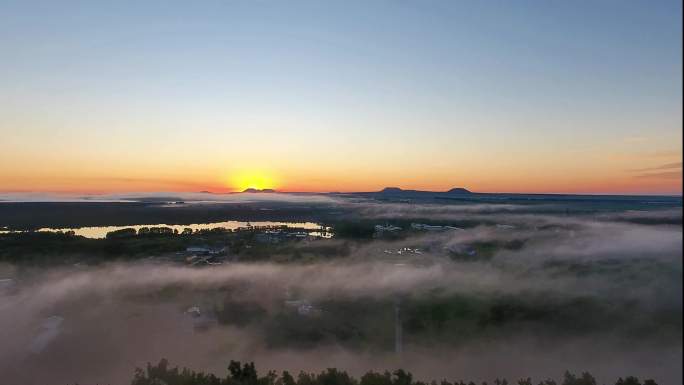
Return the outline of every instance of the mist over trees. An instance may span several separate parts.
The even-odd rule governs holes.
[[[313,221],[332,227],[334,238],[276,236],[306,229],[257,228],[184,230],[183,224],[170,227],[132,223],[100,240],[65,232],[7,231],[0,235],[0,369],[11,384],[40,385],[47,383],[129,383],[133,367],[161,357],[201,370],[189,377],[207,378],[223,369],[230,358],[278,370],[272,381],[302,385],[357,383],[387,385],[415,384],[433,379],[461,385],[460,378],[494,384],[506,377],[509,384],[594,383],[583,374],[560,376],[566,369],[574,373],[590,372],[598,384],[637,384],[633,375],[666,384],[681,382],[682,297],[681,213],[679,209],[626,210],[632,203],[591,204],[595,211],[587,212],[587,205],[554,202],[534,204],[502,203],[436,204],[337,199],[336,203],[305,209],[292,203],[236,207],[237,213],[259,212],[259,219]],[[187,208],[174,206],[150,211],[159,217],[146,223],[164,223],[159,218],[214,213],[201,205]],[[242,364],[215,381],[269,381]],[[195,265],[196,255],[221,251],[211,264]],[[287,378],[283,370],[304,371],[308,376]],[[162,382],[143,370],[137,380]],[[393,368],[402,368],[412,379],[398,378]],[[83,206],[77,210],[83,218],[91,216]],[[97,214],[107,211],[99,204],[93,209]],[[330,366],[338,368],[332,374],[324,370]],[[117,222],[125,220],[108,210]]]

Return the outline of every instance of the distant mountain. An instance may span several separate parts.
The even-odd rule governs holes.
[[[273,193],[277,192],[276,190],[272,189],[260,189],[252,188],[248,188],[244,190],[241,192],[246,193]]]
[[[471,194],[472,192],[464,188],[457,187],[451,189],[446,192],[448,194]]]
[[[464,188],[456,187],[458,188],[453,188],[445,192],[437,191],[411,190],[407,190],[396,187],[387,187],[376,193],[377,194],[387,196],[419,196],[432,195],[436,196],[447,195],[468,194],[472,194],[470,191]]]
[[[402,190],[401,188],[395,187],[386,187],[382,190],[378,192],[381,193],[400,193],[410,191],[417,191],[415,190]]]

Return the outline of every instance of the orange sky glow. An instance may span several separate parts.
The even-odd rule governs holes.
[[[65,192],[88,193],[170,191],[232,192],[251,187],[303,192],[372,191],[391,185],[408,189],[446,190],[457,186],[480,192],[626,194],[682,194],[682,32],[681,2],[651,4],[613,3],[585,7],[569,2],[533,4],[448,2],[420,5],[421,12],[402,2],[363,2],[322,6],[286,2],[261,5],[237,2],[219,2],[197,8],[187,3],[169,4],[163,14],[151,3],[106,13],[93,4],[70,5],[52,1],[30,6],[18,2],[0,14],[0,24],[8,29],[0,40],[0,77],[0,192]],[[51,15],[50,23],[43,23],[36,15]]]

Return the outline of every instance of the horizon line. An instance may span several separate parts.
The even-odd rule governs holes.
[[[359,191],[343,191],[339,190],[317,191],[304,191],[272,189],[255,189],[258,191],[253,192],[242,190],[219,191],[203,190],[198,191],[194,190],[161,190],[147,191],[143,190],[117,191],[78,191],[56,190],[0,190],[0,194],[4,195],[15,194],[27,195],[29,194],[101,196],[112,195],[143,194],[203,194],[222,195],[245,194],[361,194],[368,194],[381,192],[386,186],[377,190]],[[683,191],[673,192],[561,192],[535,191],[517,192],[495,191],[472,191],[468,190],[470,194],[490,194],[513,195],[568,195],[591,196],[657,196],[680,197],[684,196]],[[445,193],[451,190],[433,190],[407,189],[399,187],[402,191],[416,191],[430,193]],[[263,190],[273,190],[271,191],[261,191]],[[397,188],[393,186],[390,188]]]

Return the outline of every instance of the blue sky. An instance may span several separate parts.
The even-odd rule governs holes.
[[[92,187],[94,178],[121,178],[132,165],[140,165],[138,179],[190,180],[203,184],[241,170],[275,174],[287,184],[316,190],[344,183],[366,188],[377,173],[412,186],[442,187],[457,181],[487,189],[513,188],[505,176],[538,175],[537,189],[559,191],[570,187],[558,175],[573,176],[574,184],[586,185],[586,191],[601,190],[597,183],[613,174],[615,189],[640,190],[645,181],[623,173],[625,169],[654,167],[681,159],[682,65],[682,4],[675,1],[356,1],[58,2],[4,1],[0,3],[0,102],[0,129],[5,137],[4,155],[30,163],[25,169],[0,170],[0,178],[16,189],[45,189],[57,182],[43,182],[57,161],[66,179]],[[674,181],[649,181],[652,191],[673,189]],[[310,159],[330,158],[325,172],[310,166]]]

